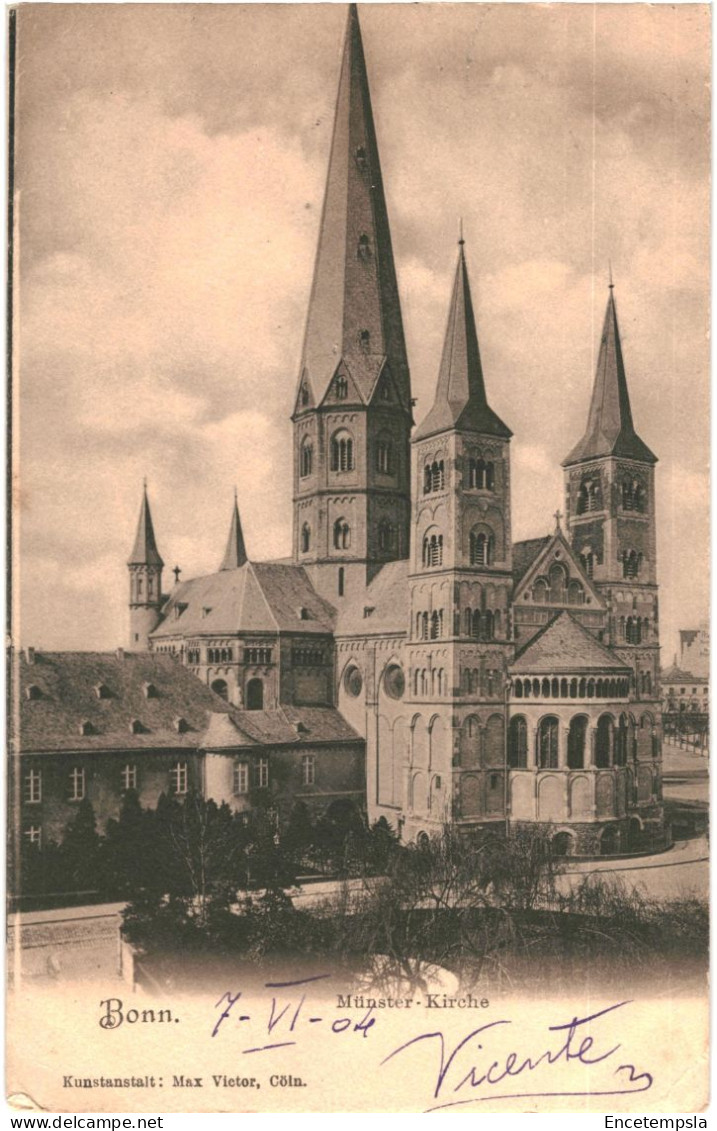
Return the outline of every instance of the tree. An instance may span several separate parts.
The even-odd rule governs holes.
[[[100,838],[97,832],[95,816],[91,802],[86,798],[80,802],[76,815],[66,827],[60,850],[60,857],[65,889],[71,891],[89,891],[102,886],[102,862],[100,856]]]

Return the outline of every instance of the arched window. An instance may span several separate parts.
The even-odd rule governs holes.
[[[350,546],[350,528],[345,519],[342,517],[335,521],[333,531],[333,544],[335,549],[348,549]]]
[[[228,686],[225,680],[221,679],[217,679],[212,682],[211,687],[212,691],[223,699],[228,701]]]
[[[337,376],[334,385],[337,399],[343,400],[347,398],[348,392],[348,380],[343,376]]]
[[[390,437],[382,436],[378,438],[376,445],[376,471],[381,474],[392,475],[394,468],[394,453],[392,441]]]
[[[384,552],[389,552],[395,549],[395,533],[396,529],[388,520],[384,519],[379,523],[378,532],[378,537],[379,549]]]
[[[624,550],[622,554],[623,574],[623,578],[638,578],[642,562],[642,554],[634,550]]]
[[[309,524],[304,523],[301,532],[301,552],[305,553],[309,552],[311,536]]]
[[[568,769],[583,769],[585,764],[585,749],[588,720],[583,716],[577,716],[571,719],[568,736]]]
[[[585,476],[581,482],[578,493],[577,508],[577,513],[579,514],[602,509],[602,492],[600,478],[592,476]]]
[[[627,618],[625,625],[625,638],[628,643],[637,644],[641,643],[642,637],[642,623],[639,617],[632,616]]]
[[[620,716],[616,737],[614,753],[614,764],[618,766],[625,766],[627,762],[628,741],[629,733],[628,722],[627,718],[624,714]]]
[[[572,855],[574,839],[570,832],[562,831],[553,836],[551,843],[551,850],[553,855],[559,857],[569,856]]]
[[[538,766],[543,769],[558,767],[558,719],[553,716],[547,716],[540,721],[538,732]]]
[[[584,590],[582,584],[576,580],[570,580],[568,587],[568,603],[571,605],[580,605],[584,603]]]
[[[494,466],[492,462],[487,462],[480,458],[476,459],[469,460],[469,487],[473,489],[486,490],[493,490],[494,486]]]
[[[357,248],[357,256],[361,259],[368,259],[371,255],[371,251],[369,238],[366,233],[363,233],[359,236]]]
[[[430,639],[438,639],[442,634],[442,612],[435,611],[431,614],[430,625]]]
[[[493,535],[489,535],[481,531],[479,532],[471,532],[470,537],[470,562],[474,565],[491,565],[493,561],[494,543]]]
[[[444,460],[434,461],[424,466],[424,494],[440,491],[444,489],[445,478],[444,473]]]
[[[338,583],[337,587],[338,591],[338,596],[340,597],[344,596],[345,588],[345,571],[343,566],[338,569]]]
[[[566,582],[566,572],[563,566],[555,562],[550,568],[549,572],[550,598],[551,603],[564,603],[566,598],[565,590]]]
[[[521,716],[515,716],[510,721],[508,735],[508,765],[512,768],[527,768],[527,726],[525,718]]]
[[[345,431],[340,431],[333,436],[331,443],[331,470],[334,472],[346,472],[354,469],[353,439],[349,433]]]
[[[424,568],[434,568],[443,565],[443,535],[434,533],[425,535],[423,542],[423,562]]]
[[[548,582],[543,578],[537,578],[533,586],[532,598],[535,603],[547,603],[549,592]]]
[[[301,405],[306,406],[309,401],[309,392],[308,388],[306,384],[302,384],[300,396]]]
[[[595,754],[596,766],[599,768],[608,768],[612,763],[614,736],[614,727],[612,717],[605,715],[599,719],[597,728],[595,748]]]
[[[255,678],[248,681],[246,689],[246,710],[262,710],[264,698],[264,685],[261,679]]]
[[[594,575],[594,571],[595,557],[591,550],[585,548],[580,555],[580,560],[587,578],[592,579]]]
[[[482,618],[482,629],[481,638],[485,640],[492,640],[494,637],[494,613],[490,610],[486,610]]]
[[[302,444],[301,448],[300,471],[301,478],[309,477],[312,473],[313,467],[313,447],[310,441],[305,439]]]

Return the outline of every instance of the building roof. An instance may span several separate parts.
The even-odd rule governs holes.
[[[128,565],[143,564],[163,566],[164,564],[157,548],[147,493],[146,484],[144,488],[135,540],[131,554],[128,560]]]
[[[239,513],[237,497],[235,493],[229,536],[226,549],[220,570],[228,570],[240,568],[246,563],[247,557]]]
[[[463,242],[462,238],[459,242],[459,252],[434,403],[427,415],[416,431],[413,439],[418,440],[453,428],[508,438],[513,434],[488,405],[483,374]]]
[[[657,458],[636,433],[633,423],[612,285],[611,283],[601,340],[596,373],[586,431],[582,439],[563,462],[563,467],[599,457],[611,455],[651,463],[657,462]]]
[[[406,633],[408,629],[409,611],[408,560],[399,560],[385,564],[367,587],[362,599],[349,602],[339,611],[336,636],[347,636]]]
[[[339,366],[349,379],[348,402],[369,403],[385,365],[389,368],[401,405],[410,413],[411,404],[410,381],[391,240],[357,8],[353,3],[349,11],[341,68],[330,158],[301,364],[296,410],[300,411],[302,385],[307,385],[308,409],[324,401]]]
[[[232,708],[227,715],[216,715],[212,719],[203,741],[203,746],[209,749],[230,748],[240,746],[266,746],[302,743],[310,744],[324,742],[358,742],[363,740],[334,707],[298,707],[285,705],[272,710],[250,711],[240,711]]]
[[[335,618],[335,610],[315,592],[303,567],[283,564],[246,562],[241,568],[224,570],[177,584],[163,610],[162,621],[150,635],[153,640],[198,634],[229,635],[245,632],[321,634],[332,632]]]
[[[215,694],[190,671],[171,657],[152,654],[116,653],[36,652],[33,663],[28,663],[24,655],[16,659],[19,682],[19,696],[15,737],[22,751],[41,751],[196,747],[212,713],[228,713],[229,705]],[[81,724],[88,721],[97,733],[81,735]],[[137,720],[145,729],[139,734],[132,733],[132,720]],[[38,698],[28,699],[27,690],[32,686],[37,689]],[[188,729],[182,733],[176,726],[181,717]],[[100,698],[97,691],[103,687],[108,698]],[[146,696],[147,685],[151,685],[155,694]]]
[[[516,655],[511,667],[512,671],[519,674],[564,674],[594,671],[599,672],[612,671],[629,674],[630,668],[602,644],[567,611],[561,611]]]
[[[709,683],[708,676],[698,676],[688,671],[680,669],[675,663],[668,668],[662,671],[660,678],[662,683]]]
[[[551,540],[551,535],[512,543],[512,574],[516,586],[526,574],[538,556]]]

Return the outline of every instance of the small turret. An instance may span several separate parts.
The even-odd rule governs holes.
[[[130,612],[130,625],[129,646],[132,651],[147,651],[149,647],[149,635],[159,622],[162,600],[161,589],[163,562],[157,547],[147,493],[147,488],[145,479],[136,537],[128,563],[130,582],[129,608]]]
[[[227,547],[220,567],[220,571],[238,569],[247,562],[247,556],[238,507],[237,493],[235,489],[234,504]]]

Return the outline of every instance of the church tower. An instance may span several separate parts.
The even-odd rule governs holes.
[[[351,4],[345,38],[327,182],[294,413],[294,488],[293,559],[306,567],[317,590],[334,604],[357,597],[385,562],[409,556],[411,389],[392,248],[357,8]]]
[[[505,819],[505,702],[507,670],[513,651],[509,611],[512,583],[509,443],[512,433],[488,405],[464,250],[461,238],[435,400],[413,438],[414,519],[409,577],[411,618],[409,634],[410,697],[422,721],[413,727],[429,726],[427,766],[420,767],[420,742],[409,775],[409,812],[428,812],[437,825],[448,819],[467,826]]]
[[[163,561],[157,548],[145,482],[135,542],[128,563],[130,590],[129,599],[130,621],[129,648],[133,651],[149,651],[149,635],[159,622],[162,600],[161,588]]]
[[[564,461],[567,522],[572,545],[594,583],[608,604],[608,626],[602,638],[634,669],[634,698],[652,702],[656,713],[659,707],[659,634],[656,562],[655,479],[656,457],[637,434],[633,422],[615,304],[614,289],[611,282],[586,433]]]

